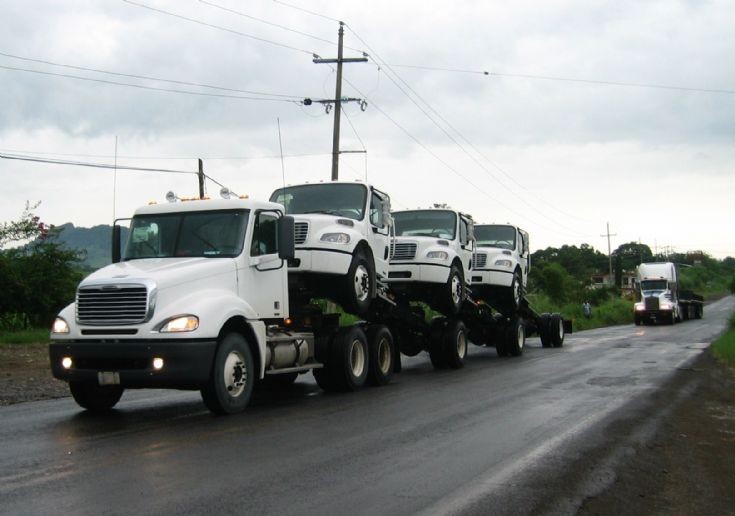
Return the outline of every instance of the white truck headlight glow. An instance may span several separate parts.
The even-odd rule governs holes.
[[[672,307],[672,305],[666,303],[662,303],[659,308],[662,310],[670,310]]]
[[[198,329],[199,321],[198,317],[191,315],[187,315],[185,316],[178,316],[167,321],[163,324],[159,330],[160,333],[189,332]]]
[[[512,263],[511,260],[504,259],[500,259],[495,261],[495,265],[497,266],[504,267],[511,267]]]
[[[429,251],[426,256],[433,259],[447,260],[449,256],[448,252],[442,251]]]
[[[345,233],[325,233],[320,239],[320,241],[325,242],[343,244],[348,244],[350,241],[350,236]]]
[[[52,328],[52,333],[61,334],[68,334],[70,331],[68,324],[63,318],[57,317],[54,321]]]
[[[640,303],[636,303],[635,306],[635,310],[638,311],[643,311],[645,310],[645,306],[644,305]]]
[[[159,357],[155,357],[152,362],[153,367],[155,370],[159,370],[163,369],[164,365],[164,361],[163,359]]]
[[[62,367],[65,369],[69,369],[72,367],[73,363],[71,357],[63,357],[61,361]]]

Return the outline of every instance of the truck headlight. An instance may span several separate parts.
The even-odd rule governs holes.
[[[645,310],[645,306],[642,304],[635,304],[635,310],[637,311],[641,311]]]
[[[320,239],[320,241],[325,242],[343,244],[348,244],[350,241],[350,236],[345,233],[325,233]]]
[[[187,315],[183,316],[178,316],[164,322],[158,330],[161,333],[188,332],[196,330],[199,324],[199,318],[193,315]]]
[[[672,309],[672,305],[671,305],[667,303],[662,303],[659,308],[661,310],[668,310]]]
[[[429,251],[426,256],[433,259],[447,260],[449,256],[448,252],[442,251]]]
[[[512,264],[511,260],[505,259],[499,259],[494,262],[495,266],[506,267],[510,267],[513,265]]]
[[[67,334],[71,331],[68,324],[62,317],[57,317],[54,321],[52,327],[52,333],[61,334]]]

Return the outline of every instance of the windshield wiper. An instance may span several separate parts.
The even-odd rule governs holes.
[[[317,213],[334,215],[338,215],[338,212],[335,210],[328,210],[322,209],[320,210],[311,210],[302,212],[302,214],[312,214]]]

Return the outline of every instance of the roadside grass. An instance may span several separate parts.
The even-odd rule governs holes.
[[[733,314],[729,321],[729,329],[719,337],[712,345],[712,351],[715,357],[720,361],[732,367],[735,367],[735,314]]]
[[[45,328],[30,328],[32,329],[10,331],[6,330],[0,330],[0,344],[49,344],[49,329]]]

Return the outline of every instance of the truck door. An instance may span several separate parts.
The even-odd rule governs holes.
[[[518,234],[517,245],[519,256],[519,261],[523,274],[523,284],[525,286],[530,270],[530,261],[529,238],[528,233],[518,228]]]
[[[460,247],[458,252],[463,265],[463,271],[466,282],[469,282],[470,278],[471,264],[474,251],[474,241],[471,237],[471,221],[463,216],[459,216],[459,237]]]
[[[281,318],[288,315],[287,296],[287,284],[286,267],[284,263],[278,256],[278,234],[277,225],[280,215],[277,211],[261,210],[255,212],[252,228],[252,236],[250,240],[246,240],[245,260],[241,262],[242,268],[238,270],[238,293],[241,298],[247,300],[250,305],[258,314],[259,318]]]
[[[377,277],[388,278],[388,271],[391,233],[390,228],[390,202],[388,197],[375,190],[371,190],[370,197],[368,234],[367,237],[374,254],[374,258]]]

